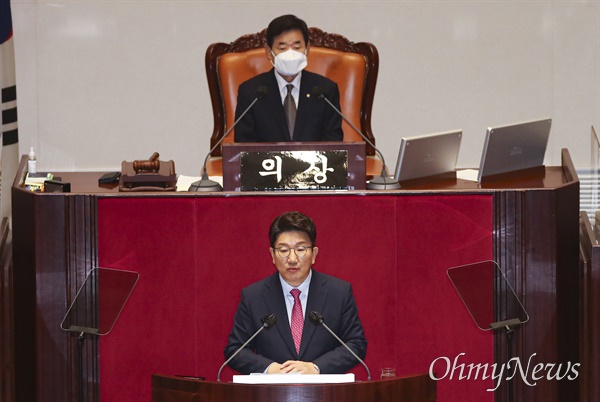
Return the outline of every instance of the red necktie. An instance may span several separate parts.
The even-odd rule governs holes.
[[[304,321],[303,317],[302,308],[301,302],[299,298],[301,291],[297,289],[292,289],[290,292],[294,299],[294,304],[292,309],[291,322],[291,331],[296,349],[297,353],[299,353],[302,335]]]

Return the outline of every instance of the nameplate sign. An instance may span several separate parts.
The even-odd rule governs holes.
[[[223,186],[225,191],[266,191],[289,190],[359,190],[365,188],[365,143],[327,142],[310,142],[300,143],[288,142],[286,143],[235,143],[223,144]]]
[[[307,150],[303,151],[279,151],[257,152],[241,152],[240,157],[240,182],[242,191],[279,190],[327,190],[348,189],[348,154],[346,150],[319,151],[315,150]]]

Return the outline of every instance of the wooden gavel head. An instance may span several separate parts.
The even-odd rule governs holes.
[[[158,159],[160,153],[154,152],[151,157],[147,160],[135,160],[133,163],[133,168],[136,173],[147,172],[157,173],[160,169],[160,162]]]

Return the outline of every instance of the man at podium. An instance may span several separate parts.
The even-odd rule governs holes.
[[[262,327],[261,319],[273,313],[278,319],[273,326],[259,333],[228,365],[242,374],[259,373],[282,374],[294,372],[304,374],[340,374],[346,372],[360,362],[322,326],[317,326],[307,319],[309,313],[314,311],[323,315],[329,328],[361,358],[365,357],[367,344],[350,283],[312,269],[319,250],[316,246],[316,228],[311,218],[299,212],[286,212],[272,222],[269,233],[272,259],[277,269],[276,273],[243,289],[225,351],[226,360],[232,355]]]
[[[340,95],[337,84],[325,77],[303,70],[307,65],[307,56],[310,49],[308,28],[304,21],[292,15],[285,15],[275,19],[269,24],[266,34],[267,45],[265,46],[266,56],[274,68],[243,83],[239,86],[235,117],[236,121],[249,108],[248,112],[237,124],[234,134],[235,142],[275,142],[298,141],[343,141],[342,118],[326,102],[318,98],[313,92],[313,88],[318,87],[329,100],[341,111],[339,103]],[[261,100],[250,106],[262,89]]]

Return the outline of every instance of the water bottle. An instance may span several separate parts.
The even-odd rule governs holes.
[[[37,159],[35,155],[34,148],[30,147],[29,155],[28,160],[28,173],[32,174],[33,173],[37,173]]]

